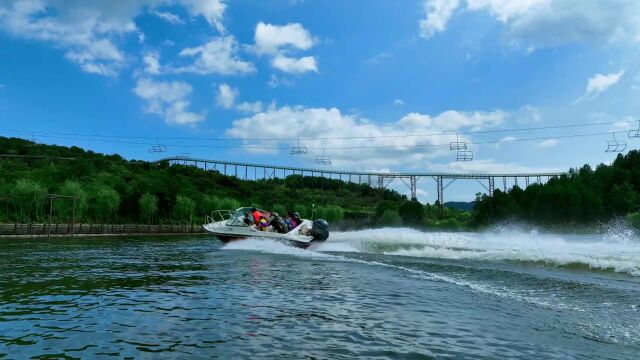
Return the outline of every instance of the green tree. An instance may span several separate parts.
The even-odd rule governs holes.
[[[175,207],[174,208],[174,212],[178,220],[183,221],[187,221],[191,226],[192,222],[192,217],[196,206],[194,201],[190,198],[182,195],[178,195],[176,199]]]
[[[54,200],[56,214],[64,219],[70,219],[73,215],[77,219],[83,219],[88,209],[88,203],[87,194],[80,182],[68,180],[60,187],[59,191],[60,195],[75,197],[75,215],[74,212],[74,198],[62,198]]]
[[[383,212],[383,213],[378,219],[377,223],[382,226],[399,226],[402,224],[402,220],[397,210],[388,209]]]
[[[270,210],[277,213],[281,216],[286,216],[286,209],[284,205],[276,203],[277,204],[273,204]]]
[[[219,205],[220,209],[229,210],[234,210],[238,209],[241,205],[240,204],[236,199],[226,197],[221,199],[220,198]]]
[[[121,200],[120,195],[114,190],[106,187],[102,187],[97,190],[95,197],[95,206],[97,217],[108,224],[117,216],[117,212],[119,208]]]
[[[338,206],[330,206],[328,207],[318,208],[315,218],[320,218],[324,219],[330,223],[333,223],[341,221],[344,219],[344,209]]]
[[[20,219],[24,219],[28,220],[37,219],[45,199],[46,193],[46,188],[39,183],[28,179],[21,179],[16,182],[12,192],[16,206],[19,210],[20,214]]]
[[[140,197],[139,202],[139,206],[142,218],[146,219],[148,224],[150,224],[153,222],[153,218],[156,214],[158,210],[158,197],[147,192]]]
[[[296,204],[293,209],[289,209],[291,210],[299,213],[302,219],[310,219],[312,216],[311,212],[307,210],[306,206],[300,204]],[[317,209],[315,214],[314,218],[318,218]]]
[[[411,226],[422,226],[424,221],[425,213],[425,207],[421,203],[416,200],[412,200],[403,203],[399,208],[398,212],[402,220],[404,225]]]
[[[395,210],[397,214],[398,206],[397,202],[386,200],[381,202],[381,203],[377,205],[375,213],[375,217],[378,218],[382,217],[384,213],[388,210]]]
[[[639,198],[638,193],[634,190],[630,184],[626,182],[620,185],[614,185],[611,191],[609,198],[609,203],[607,204],[611,211],[620,214],[625,214],[634,211],[638,209],[638,202]]]
[[[212,195],[205,195],[202,201],[203,213],[209,215],[212,211],[221,209],[219,205],[221,200],[217,197]]]

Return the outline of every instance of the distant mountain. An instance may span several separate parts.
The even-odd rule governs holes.
[[[454,201],[450,202],[446,202],[444,203],[444,207],[446,207],[454,209],[461,211],[471,211],[475,205],[475,201],[467,202],[457,202]]]

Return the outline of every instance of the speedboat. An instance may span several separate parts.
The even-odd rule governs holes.
[[[312,245],[318,243],[325,241],[329,236],[329,224],[323,219],[312,220],[302,219],[301,223],[293,229],[285,233],[276,232],[270,225],[264,232],[258,228],[249,221],[245,222],[245,213],[251,213],[251,207],[242,207],[235,210],[214,210],[211,215],[206,217],[206,224],[203,225],[203,229],[208,232],[217,236],[222,242],[226,243],[233,241],[250,238],[257,239],[266,239],[278,241],[293,246],[306,249]],[[268,219],[273,215],[270,212],[258,209],[265,218]]]

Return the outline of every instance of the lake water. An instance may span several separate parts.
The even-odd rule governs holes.
[[[51,358],[66,356],[74,358],[285,358],[376,359],[481,358],[638,359],[640,355],[640,241],[624,231],[606,235],[552,235],[510,230],[481,233],[424,233],[407,229],[385,229],[331,234],[331,239],[313,251],[296,249],[272,241],[248,240],[224,245],[212,237],[137,239],[0,240],[0,359]]]

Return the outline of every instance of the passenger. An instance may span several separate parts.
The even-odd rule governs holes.
[[[298,212],[294,212],[293,214],[293,218],[299,226],[302,222],[303,222],[301,218],[299,213]]]
[[[260,231],[267,231],[269,226],[269,223],[262,215],[259,220],[258,226],[259,226]]]
[[[262,213],[259,211],[254,207],[251,210],[254,222],[257,225],[255,226],[259,226],[260,220],[261,216],[262,218]]]
[[[250,226],[254,224],[254,221],[252,216],[250,212],[246,212],[244,215],[243,222],[248,226]]]
[[[287,217],[288,223],[289,221],[289,226],[290,230],[292,230],[296,228],[300,223],[295,219],[293,212],[289,211]]]
[[[288,232],[288,227],[284,220],[280,217],[278,213],[274,212],[271,217],[269,222],[272,227],[276,232],[280,233],[284,233]]]

